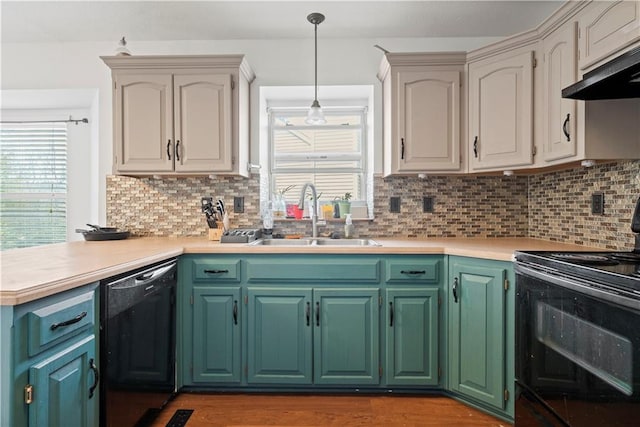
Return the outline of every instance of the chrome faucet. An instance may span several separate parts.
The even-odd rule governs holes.
[[[312,238],[318,238],[317,227],[317,213],[318,209],[317,192],[314,184],[310,183],[305,183],[302,189],[300,200],[298,206],[299,209],[304,209],[304,198],[306,194],[307,188],[311,188],[312,193],[311,214],[310,212],[312,223]]]

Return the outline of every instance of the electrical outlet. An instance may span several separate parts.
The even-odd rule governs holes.
[[[604,215],[604,193],[602,192],[593,192],[591,198],[591,213],[595,215]]]
[[[424,196],[423,199],[423,212],[428,213],[433,213],[434,211],[434,197],[432,196]]]
[[[390,212],[395,213],[399,213],[401,204],[400,201],[400,197],[390,197]]]
[[[234,206],[234,213],[243,213],[244,211],[244,197],[239,197],[237,195],[234,199],[233,208]]]

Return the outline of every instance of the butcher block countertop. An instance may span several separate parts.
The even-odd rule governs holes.
[[[80,241],[0,252],[0,305],[17,305],[51,295],[183,254],[288,254],[292,253],[339,254],[445,254],[507,261],[511,261],[515,250],[565,251],[596,251],[601,249],[526,238],[436,238],[399,240],[393,239],[375,239],[381,246],[348,247],[304,246],[248,246],[244,244],[222,244],[202,238],[137,237],[124,240],[112,241]]]

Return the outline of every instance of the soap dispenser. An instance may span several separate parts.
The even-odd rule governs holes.
[[[352,221],[351,214],[346,214],[345,225],[345,238],[349,239],[353,237],[354,231],[354,227]]]

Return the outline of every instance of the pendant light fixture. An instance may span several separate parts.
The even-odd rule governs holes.
[[[314,100],[310,108],[305,123],[313,125],[325,124],[326,122],[323,112],[317,98],[317,91],[318,87],[317,78],[317,26],[324,21],[325,17],[322,13],[312,13],[307,16],[307,20],[314,25],[315,57],[315,82],[314,86],[315,92]]]

